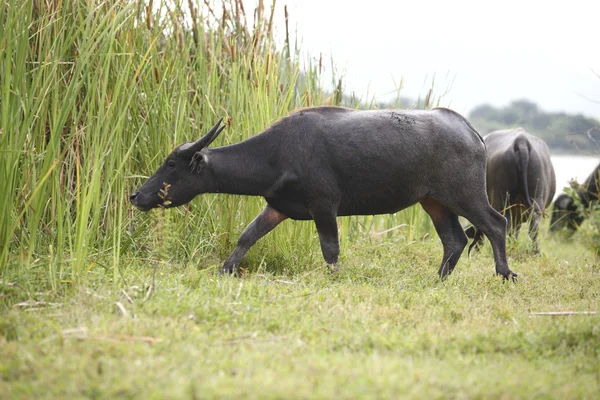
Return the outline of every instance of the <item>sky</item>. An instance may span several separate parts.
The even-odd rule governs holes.
[[[283,6],[287,5],[290,18],[290,34],[298,41],[303,52],[317,59],[321,53],[324,60],[333,59],[339,73],[343,74],[344,93],[354,93],[359,97],[389,100],[402,81],[401,95],[414,98],[423,97],[431,86],[431,79],[435,78],[434,93],[442,98],[440,104],[467,115],[472,108],[483,103],[501,107],[516,99],[528,99],[535,102],[545,111],[579,113],[600,119],[600,31],[599,27],[600,1],[571,0],[567,1],[507,0],[500,2],[458,0],[398,1],[278,0],[276,4],[276,36],[282,39],[284,30]],[[250,10],[251,0],[245,8]]]

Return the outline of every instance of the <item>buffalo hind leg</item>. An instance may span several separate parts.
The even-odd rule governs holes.
[[[441,264],[438,271],[439,277],[444,278],[452,272],[456,265],[468,241],[467,237],[462,228],[459,222],[458,215],[453,212],[445,206],[432,199],[423,199],[420,203],[424,209],[432,219],[433,223],[443,245],[443,255]]]
[[[538,245],[537,240],[539,228],[540,215],[540,211],[539,211],[534,208],[534,210],[532,210],[532,214],[529,227],[529,234],[532,240],[533,248],[535,254],[540,254],[539,246]]]
[[[242,259],[247,252],[257,241],[268,233],[288,217],[268,205],[263,210],[245,229],[238,240],[237,246],[225,262],[220,273],[234,274]]]
[[[339,246],[338,229],[336,217],[336,213],[332,210],[321,210],[311,211],[312,216],[319,236],[322,253],[325,260],[330,267],[332,272],[337,272],[338,268],[337,264],[339,257],[340,250]]]
[[[469,207],[463,207],[460,213],[472,223],[479,230],[487,237],[491,244],[493,251],[495,262],[496,273],[503,276],[506,279],[516,280],[517,274],[513,272],[509,269],[506,255],[506,241],[507,219],[498,212],[486,201],[475,204],[471,201]]]
[[[508,211],[503,215],[507,221],[507,225],[506,232],[508,236],[514,236],[515,239],[518,239],[519,234],[522,224],[520,220],[511,213]],[[478,250],[483,243],[483,235],[481,231],[476,229],[473,225],[469,227],[475,233],[470,236],[468,232],[466,231],[468,237],[472,237],[474,239],[471,245],[469,246],[468,251],[469,256],[472,249]],[[522,218],[519,214],[518,218]]]

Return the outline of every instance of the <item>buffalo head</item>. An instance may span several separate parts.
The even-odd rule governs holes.
[[[145,211],[159,207],[175,207],[188,203],[197,195],[206,192],[210,177],[199,178],[199,174],[203,173],[206,162],[205,155],[200,151],[209,146],[226,126],[219,127],[223,119],[220,119],[207,134],[197,141],[185,143],[175,148],[158,169],[130,198],[131,203],[139,209]]]
[[[550,225],[550,231],[557,231],[563,228],[567,228],[574,232],[581,225],[584,219],[584,216],[578,208],[573,197],[564,193],[557,197],[553,205],[553,210]]]

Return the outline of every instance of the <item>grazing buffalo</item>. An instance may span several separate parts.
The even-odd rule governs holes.
[[[278,121],[261,133],[238,144],[214,148],[207,148],[223,128],[219,128],[220,121],[202,139],[176,147],[155,173],[129,200],[143,211],[160,206],[173,207],[189,202],[197,195],[208,192],[263,196],[267,203],[266,207],[243,232],[234,251],[224,263],[222,273],[235,273],[242,258],[253,244],[287,218],[314,221],[319,235],[322,252],[327,263],[335,268],[339,254],[338,227],[336,220],[337,216],[387,214],[396,212],[417,203],[429,214],[443,244],[443,258],[438,272],[441,277],[447,276],[454,268],[468,242],[457,217],[464,216],[489,238],[493,248],[496,273],[507,279],[516,277],[507,264],[505,244],[506,219],[489,205],[485,185],[485,146],[481,137],[465,118],[453,111],[443,108],[424,111],[361,111],[335,107],[318,107],[300,110]]]
[[[565,227],[572,231],[576,230],[584,220],[585,216],[581,209],[577,208],[576,201],[569,195],[563,192],[555,200],[553,206],[553,211],[551,221],[551,231],[556,231]],[[600,163],[576,192],[584,209],[597,202],[599,197],[600,187]]]
[[[555,173],[551,161],[549,150],[544,141],[520,128],[515,129],[501,130],[490,133],[484,139],[487,150],[487,192],[492,206],[507,218],[509,226],[509,232],[514,231],[517,236],[521,223],[530,219],[529,231],[535,252],[539,253],[537,237],[539,221],[546,208],[550,205],[555,193],[556,185]],[[482,235],[477,232],[471,248],[479,243]]]

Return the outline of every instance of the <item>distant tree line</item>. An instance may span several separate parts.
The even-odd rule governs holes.
[[[600,121],[579,114],[575,115],[564,113],[548,113],[543,111],[533,102],[526,100],[516,100],[506,106],[498,108],[487,104],[481,105],[472,110],[469,116],[469,120],[482,135],[501,129],[520,127],[545,140],[553,153],[579,154],[596,155],[600,154]]]

